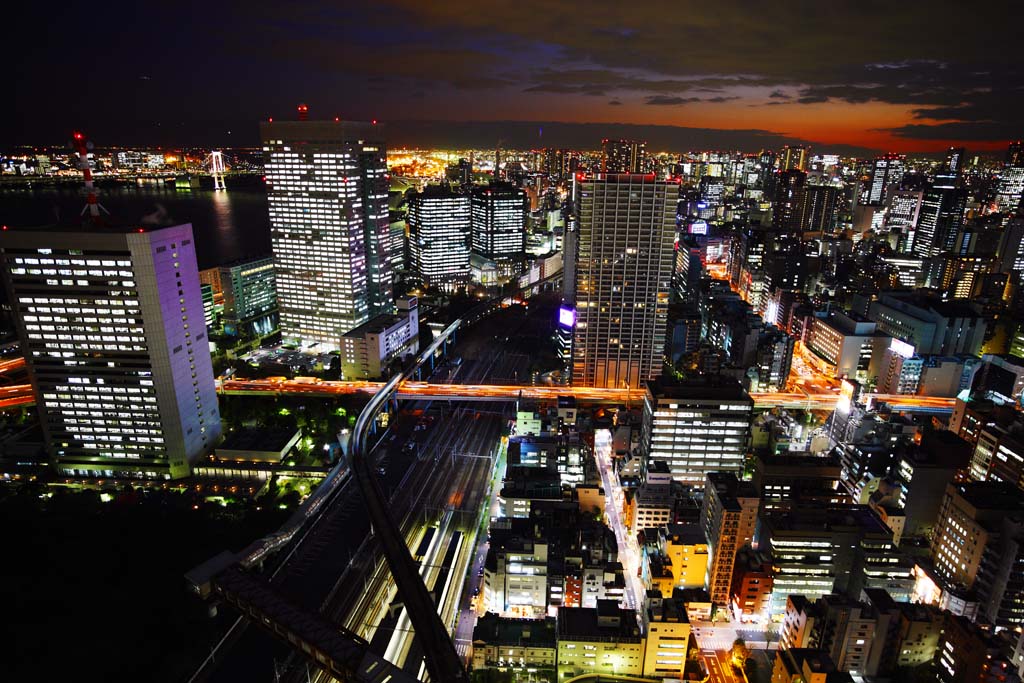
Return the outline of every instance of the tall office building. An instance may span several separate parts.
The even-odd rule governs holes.
[[[1019,579],[1024,573],[1024,498],[1015,486],[1005,482],[987,481],[963,484],[951,483],[947,485],[936,524],[932,552],[935,572],[946,587],[974,591],[979,603],[979,614],[999,629],[1024,627],[1024,586]]]
[[[999,210],[1005,213],[1014,213],[1020,205],[1024,191],[1024,142],[1017,141],[1009,145],[1004,167],[1000,175],[997,199]]]
[[[831,185],[812,185],[805,188],[800,219],[801,229],[805,231],[832,234],[836,233],[840,203],[841,189]]]
[[[884,224],[889,231],[899,231],[898,250],[903,253],[912,253],[914,244],[916,227],[918,223],[924,195],[923,191],[898,190],[891,195],[886,212]]]
[[[784,146],[778,157],[778,170],[783,171],[796,169],[802,171],[807,171],[808,148],[800,146],[788,146]]]
[[[27,363],[49,455],[58,473],[64,476],[164,479],[188,476],[191,464],[213,447],[222,430],[208,345],[191,224],[158,229],[11,230],[0,233],[4,278]]]
[[[642,141],[603,139],[602,144],[603,155],[601,169],[604,174],[635,174],[645,172],[645,151],[646,143]]]
[[[737,552],[744,547],[751,544],[755,534],[759,504],[758,492],[750,482],[741,482],[733,473],[719,472],[709,472],[706,476],[704,497],[701,510],[700,523],[706,535],[710,557],[706,587],[713,603],[724,606],[730,604],[730,591]]]
[[[758,157],[757,170],[760,185],[764,196],[769,197],[772,195],[774,188],[773,182],[777,155],[773,151],[767,150],[762,150]]]
[[[872,206],[883,206],[892,191],[899,185],[904,173],[904,155],[894,154],[887,154],[875,158],[872,168],[871,180],[868,192],[867,205]]]
[[[963,225],[967,202],[967,193],[964,189],[957,187],[956,180],[952,175],[936,176],[935,182],[923,195],[917,227],[913,240],[913,252],[926,257],[933,257],[943,252],[953,250],[958,232]]]
[[[469,275],[471,219],[471,200],[469,195],[455,192],[444,186],[428,186],[421,192],[410,197],[408,217],[410,261],[411,267],[420,277],[425,285],[449,288],[468,282]]]
[[[277,311],[276,274],[273,257],[262,257],[253,259],[246,259],[219,267],[219,279],[222,288],[224,311],[224,326],[245,334],[268,334],[276,325],[276,320],[272,319]]]
[[[575,270],[577,315],[573,354],[573,382],[580,386],[621,387],[625,385],[633,387],[660,374],[665,339],[670,288],[672,280],[676,205],[679,185],[642,175],[613,174],[587,178],[577,182],[575,188],[578,213],[577,257]]]
[[[388,182],[385,145],[376,126],[367,123],[311,121],[261,122],[272,241],[283,339],[321,344],[323,349],[339,349],[341,335],[377,315],[392,311],[392,270],[389,255]]]
[[[528,210],[527,194],[513,184],[493,184],[488,186],[478,187],[473,190],[471,202],[472,253],[497,262],[499,271],[506,270],[506,275],[511,275],[518,263],[522,261],[525,253],[526,227],[526,217]]]
[[[799,233],[802,227],[805,198],[807,174],[801,170],[795,169],[781,171],[776,174],[773,200],[772,217],[772,227],[778,231],[793,233]]]

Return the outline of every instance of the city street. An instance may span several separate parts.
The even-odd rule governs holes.
[[[637,575],[640,565],[640,553],[635,537],[627,531],[621,516],[623,493],[612,464],[612,440],[609,430],[596,430],[594,444],[595,456],[605,492],[605,510],[608,524],[615,534],[618,544],[618,557],[623,566],[627,588],[624,595],[627,609],[642,610],[646,590]]]

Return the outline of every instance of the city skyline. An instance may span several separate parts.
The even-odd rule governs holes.
[[[34,103],[9,113],[3,142],[40,144],[63,140],[66,116],[112,143],[201,144],[209,136],[251,144],[258,138],[252,119],[287,116],[299,100],[326,116],[396,122],[442,122],[394,125],[390,144],[431,144],[431,128],[468,143],[475,127],[493,144],[502,138],[549,139],[554,145],[577,146],[570,136],[589,124],[653,127],[608,134],[654,141],[668,129],[682,147],[755,148],[803,141],[820,150],[938,151],[955,144],[974,150],[994,150],[1016,135],[1014,112],[1020,109],[1024,78],[1010,51],[991,47],[1012,44],[1014,21],[977,22],[972,10],[961,5],[937,14],[926,2],[879,7],[832,7],[826,12],[794,6],[772,8],[770,16],[739,3],[719,3],[713,15],[698,7],[650,3],[640,7],[598,6],[584,12],[567,3],[528,3],[497,7],[486,13],[467,11],[458,2],[435,6],[395,0],[371,6],[312,4],[281,18],[269,4],[202,8],[202,22],[177,8],[108,6],[76,9],[54,29],[73,45],[81,24],[105,26],[108,38],[91,44],[89,58],[69,65],[59,52],[41,54],[32,42],[19,51],[36,56],[14,74],[19,101]],[[174,38],[163,52],[153,51],[137,62],[125,58],[135,48],[129,37],[151,26]],[[79,88],[54,88],[43,75],[56,69]],[[42,8],[20,7],[25,22],[39,21]],[[127,98],[148,103],[142,111],[120,104]]]

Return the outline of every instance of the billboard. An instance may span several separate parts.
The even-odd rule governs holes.
[[[559,324],[564,327],[571,328],[575,326],[576,318],[576,313],[574,309],[565,307],[564,306],[559,308]]]
[[[914,346],[893,337],[890,344],[890,350],[904,358],[912,358],[914,355],[916,350]]]

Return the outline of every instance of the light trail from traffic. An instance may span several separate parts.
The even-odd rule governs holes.
[[[407,381],[400,384],[396,392],[399,398],[422,398],[462,400],[505,400],[527,399],[553,401],[563,396],[572,396],[583,402],[628,404],[642,402],[645,391],[638,389],[557,386],[543,386],[448,384]],[[221,383],[220,393],[227,395],[301,395],[330,396],[359,393],[375,394],[384,383],[365,381],[329,381],[313,382],[294,380],[277,381],[261,380],[244,381],[226,380]],[[754,392],[750,394],[757,408],[786,407],[832,410],[840,398],[838,392],[814,392],[798,390],[785,392]],[[900,394],[869,394],[864,397],[874,402],[884,402],[898,409],[952,410],[955,398],[921,396]]]

